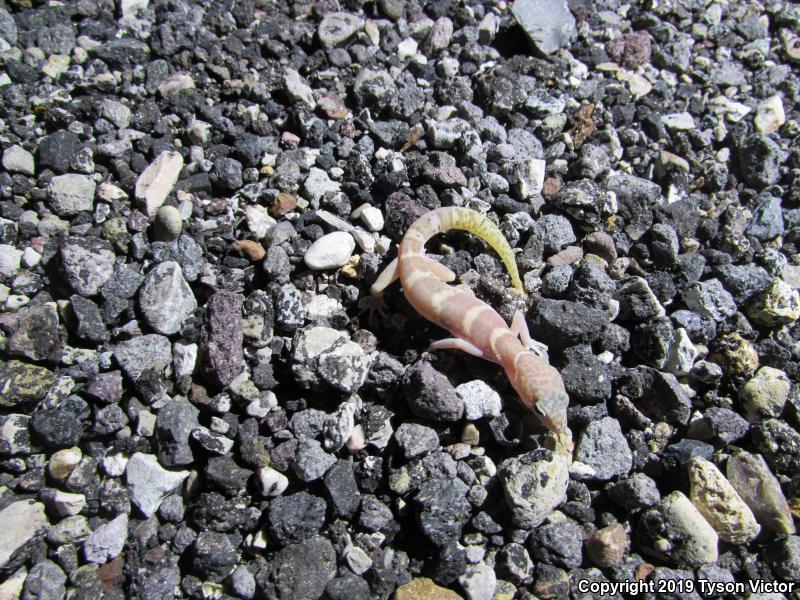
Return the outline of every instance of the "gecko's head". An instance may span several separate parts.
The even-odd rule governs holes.
[[[556,433],[563,433],[567,427],[566,411],[569,401],[562,378],[557,370],[531,352],[521,352],[515,360],[515,374],[511,381],[522,401],[539,419],[548,429]]]

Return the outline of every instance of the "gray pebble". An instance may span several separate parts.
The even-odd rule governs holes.
[[[156,456],[137,452],[128,461],[125,472],[127,486],[133,502],[147,518],[153,515],[158,509],[163,499],[174,491],[189,475],[189,471],[170,471],[165,469],[160,465]]]
[[[9,172],[16,173],[20,173],[24,175],[34,175],[35,171],[35,165],[33,155],[22,147],[17,145],[7,147],[3,153],[2,158],[2,167]]]
[[[120,554],[127,540],[128,534],[128,517],[127,513],[122,513],[107,523],[94,530],[84,542],[82,548],[85,559],[89,562],[102,564],[111,560]]]
[[[502,411],[502,401],[498,393],[481,380],[474,380],[460,385],[456,387],[456,392],[459,397],[463,399],[465,408],[465,418],[469,421],[473,421],[478,420],[484,417],[497,417]]]
[[[320,42],[324,48],[330,48],[344,44],[364,27],[364,22],[362,18],[356,15],[344,12],[333,12],[325,14],[320,23],[318,29],[318,34]]]
[[[411,423],[402,423],[395,431],[394,436],[406,459],[414,458],[432,451],[439,447],[439,439],[436,431],[430,428],[419,424]]]
[[[533,0],[519,0],[512,5],[512,14],[534,46],[545,54],[552,54],[562,47],[566,46],[577,34],[575,20],[565,0],[548,0],[544,2]]]
[[[525,529],[531,529],[541,524],[566,498],[569,475],[569,463],[564,457],[546,450],[537,450],[503,461],[498,468],[498,473],[503,489],[508,507],[511,511],[511,519],[516,526]]]
[[[633,455],[617,420],[610,417],[606,417],[599,420],[590,422],[584,431],[580,434],[575,451],[575,460],[590,466],[593,472],[592,478],[602,481],[606,481],[629,472],[633,463]]]
[[[330,467],[336,463],[336,458],[324,451],[319,442],[302,436],[299,441],[292,466],[296,475],[304,482],[314,481],[322,477]]]
[[[79,294],[87,297],[94,296],[112,276],[114,271],[115,256],[111,245],[105,240],[93,237],[73,237],[66,237],[61,245],[60,251],[61,263],[68,281],[74,290]]]
[[[182,323],[197,307],[197,302],[191,288],[184,278],[181,267],[177,262],[170,261],[159,264],[148,273],[139,293],[139,304],[146,321],[157,332],[166,335],[174,334],[179,331]]]
[[[166,205],[159,208],[156,214],[156,219],[154,225],[154,236],[155,240],[168,242],[178,239],[182,230],[183,223],[181,214],[176,208],[170,205]]]

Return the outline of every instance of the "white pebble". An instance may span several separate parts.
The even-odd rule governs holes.
[[[667,128],[677,130],[691,130],[695,128],[694,120],[691,114],[687,112],[681,112],[662,116],[661,119],[663,123]]]
[[[384,217],[380,209],[373,206],[369,206],[364,208],[361,213],[360,218],[363,223],[370,231],[375,232],[382,230],[384,226]]]
[[[10,172],[15,172],[27,175],[33,175],[35,172],[34,158],[32,154],[20,146],[14,145],[7,148],[4,152],[2,158],[2,164],[3,168]]]
[[[465,416],[468,421],[473,421],[488,416],[497,416],[501,413],[502,407],[502,402],[498,393],[481,380],[474,380],[460,385],[456,387],[457,394],[464,400],[465,406]]]
[[[754,120],[754,124],[757,131],[764,134],[769,134],[778,130],[786,121],[784,109],[780,95],[774,95],[758,106]]]
[[[264,466],[257,471],[257,475],[264,495],[270,497],[280,496],[288,487],[288,478],[284,475],[270,466]]]
[[[22,264],[27,268],[32,268],[39,264],[41,260],[41,255],[37,251],[30,247],[24,249],[22,257]]]
[[[306,252],[304,258],[305,264],[310,268],[316,270],[321,270],[340,267],[346,264],[350,258],[355,248],[355,241],[350,233],[344,232],[333,232],[322,237],[313,243]]]
[[[0,244],[0,276],[10,277],[16,274],[20,267],[20,263],[23,253],[23,252],[8,244]]]

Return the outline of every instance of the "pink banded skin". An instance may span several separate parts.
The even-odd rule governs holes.
[[[458,349],[501,365],[524,405],[537,415],[544,425],[554,433],[566,431],[566,410],[569,400],[559,372],[531,350],[535,343],[531,340],[522,312],[517,312],[510,328],[494,309],[476,297],[467,287],[446,285],[456,277],[449,269],[425,256],[424,244],[434,235],[454,229],[470,231],[488,242],[500,256],[509,272],[516,290],[523,292],[512,250],[498,228],[483,215],[469,209],[450,207],[433,210],[422,216],[409,228],[400,245],[397,258],[385,269],[371,289],[373,297],[380,297],[385,287],[399,277],[407,300],[425,318],[450,332],[454,337],[432,343],[431,349]]]

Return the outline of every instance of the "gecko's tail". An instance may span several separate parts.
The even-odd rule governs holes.
[[[422,253],[426,241],[438,233],[442,233],[453,229],[467,231],[479,237],[489,244],[501,259],[510,276],[514,290],[524,297],[525,293],[519,274],[513,252],[505,237],[496,225],[484,215],[474,210],[458,207],[446,207],[430,211],[415,222],[407,232],[400,250],[409,253]]]

